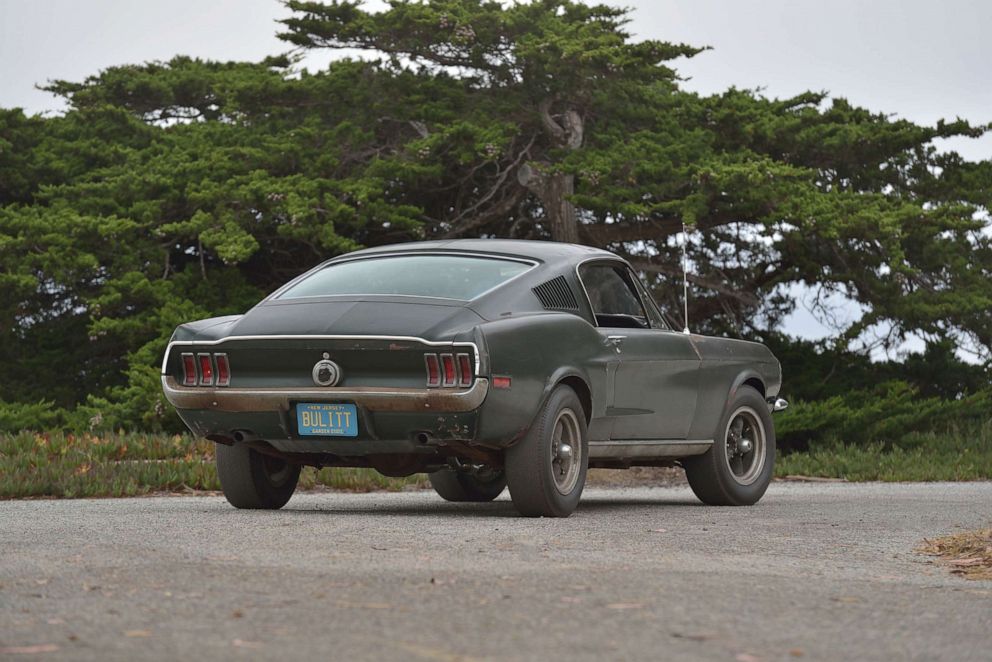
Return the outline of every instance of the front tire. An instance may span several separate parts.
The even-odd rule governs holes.
[[[300,465],[292,464],[283,459],[261,453],[242,444],[228,445],[216,444],[216,463],[218,475],[224,495],[231,505],[240,509],[279,509],[287,503],[296,489],[301,469]]]
[[[494,500],[504,491],[507,483],[504,472],[494,470],[491,475],[476,475],[445,468],[427,475],[432,486],[439,496],[450,502],[486,502]]]
[[[701,501],[709,505],[733,506],[754,505],[766,491],[774,472],[775,448],[775,435],[773,422],[766,402],[759,392],[750,386],[741,386],[732,398],[720,423],[714,445],[703,455],[687,458],[683,462],[690,487]]]
[[[581,402],[573,390],[566,385],[559,385],[551,394],[531,428],[523,439],[505,452],[505,469],[512,502],[521,515],[531,517],[567,517],[575,510],[584,487],[588,465],[588,445],[586,420]]]

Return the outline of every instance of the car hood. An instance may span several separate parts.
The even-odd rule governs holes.
[[[371,300],[338,300],[276,301],[266,302],[254,308],[244,315],[231,319],[226,323],[213,325],[201,331],[200,336],[209,335],[217,339],[227,336],[288,335],[356,335],[405,336],[439,340],[450,338],[456,333],[483,321],[476,313],[460,304],[444,303],[426,303],[421,301]]]

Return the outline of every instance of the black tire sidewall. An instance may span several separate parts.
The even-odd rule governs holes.
[[[273,485],[266,467],[264,456],[259,452],[246,446],[238,444],[233,446],[218,445],[216,449],[216,462],[218,477],[225,496],[229,503],[239,509],[278,509],[284,506],[292,496],[298,483],[301,467],[293,464],[288,465],[289,473],[284,481],[279,485]]]
[[[560,385],[551,393],[530,430],[520,442],[507,451],[507,477],[513,503],[522,514],[529,516],[567,517],[575,510],[581,497],[587,474],[589,453],[587,423],[581,402],[575,392],[567,385]],[[551,448],[555,422],[560,412],[567,408],[573,412],[578,423],[581,440],[581,458],[578,480],[569,494],[561,494],[555,484],[551,459]]]
[[[443,499],[454,502],[486,502],[494,500],[506,489],[506,475],[502,472],[490,480],[483,480],[479,476],[446,468],[428,475],[433,488]]]
[[[261,453],[253,449],[249,451],[252,456],[252,471],[256,488],[262,496],[262,500],[266,508],[280,508],[288,502],[295,491],[297,485],[301,467],[297,465],[286,463],[289,474],[280,484],[274,484],[270,477],[266,461],[271,461]]]
[[[773,476],[776,451],[774,424],[766,401],[756,389],[746,385],[739,388],[729,402],[715,433],[714,444],[706,454],[687,460],[685,464],[688,478],[693,489],[704,502],[714,505],[753,505],[764,495]],[[727,463],[726,434],[731,420],[741,407],[748,407],[758,414],[764,429],[765,439],[765,458],[761,472],[751,484],[743,485],[735,479]]]

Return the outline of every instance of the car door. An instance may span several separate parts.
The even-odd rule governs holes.
[[[616,261],[597,261],[583,264],[578,271],[602,338],[616,353],[616,367],[612,372],[612,400],[607,407],[607,415],[613,418],[611,440],[666,439],[679,440],[687,438],[695,411],[700,367],[700,359],[688,335],[671,330],[626,264]]]

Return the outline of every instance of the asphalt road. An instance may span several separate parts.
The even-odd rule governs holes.
[[[922,537],[988,525],[992,518],[992,484],[777,484],[756,508],[701,507],[685,488],[591,490],[570,520],[517,519],[508,500],[482,505],[449,505],[430,493],[297,495],[282,512],[235,512],[221,498],[183,497],[107,500],[0,502],[0,646],[10,657],[37,659],[425,659],[703,659],[740,661],[798,659],[906,659],[989,660],[992,655],[992,582],[970,582],[951,575],[912,552]]]

